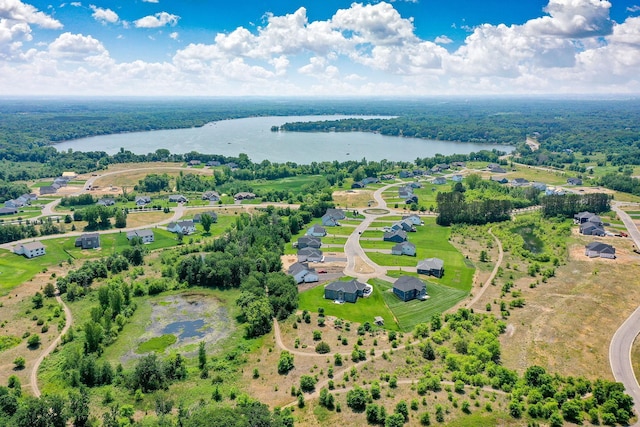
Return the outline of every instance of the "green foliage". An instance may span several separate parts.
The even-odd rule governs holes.
[[[300,379],[300,390],[303,392],[310,392],[314,391],[316,382],[317,382],[315,378],[309,375],[303,375]]]
[[[28,347],[33,349],[39,347],[41,342],[40,336],[37,334],[33,334],[31,335],[30,335],[27,341]]]
[[[279,358],[278,365],[278,373],[282,375],[286,374],[294,368],[294,360],[293,356],[290,352],[286,351],[282,351]]]
[[[322,341],[316,345],[315,350],[317,353],[321,354],[325,354],[330,352],[330,346],[326,342]]]
[[[347,406],[355,412],[361,412],[365,410],[369,395],[367,391],[357,386],[347,392]]]

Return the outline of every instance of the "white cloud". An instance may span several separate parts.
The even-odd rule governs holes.
[[[119,16],[115,12],[110,9],[106,9],[100,8],[94,5],[90,5],[90,7],[93,11],[92,17],[96,20],[104,24],[109,23],[113,24],[119,22]]]
[[[159,0],[143,0],[143,2],[152,3],[159,3]]]
[[[447,36],[446,35],[442,35],[435,38],[434,42],[440,44],[448,44],[453,43],[453,40]]]
[[[19,0],[0,0],[0,19],[21,22],[29,24],[33,24],[46,29],[60,29],[64,26],[59,21],[42,12],[38,11],[34,6],[23,3]]]
[[[638,5],[634,5],[626,8],[627,11],[632,13],[640,11],[640,6]]]
[[[179,16],[167,13],[168,12],[160,12],[153,15],[146,16],[135,21],[134,22],[135,27],[142,28],[156,28],[166,26],[166,25],[175,26],[180,18]]]
[[[630,17],[620,24],[609,18],[610,2],[597,0],[550,0],[544,15],[519,25],[483,24],[473,28],[460,46],[450,52],[443,46],[452,42],[445,34],[432,41],[422,40],[416,35],[412,19],[403,16],[388,2],[366,5],[355,3],[325,20],[309,21],[305,7],[281,16],[266,14],[258,27],[238,27],[226,33],[217,34],[210,43],[193,43],[175,51],[172,59],[165,62],[148,62],[141,59],[123,63],[116,62],[99,40],[90,35],[65,33],[43,48],[35,43],[28,49],[22,45],[34,38],[30,21],[0,18],[0,93],[85,94],[97,93],[119,95],[153,94],[186,95],[409,95],[511,93],[640,92],[637,71],[640,67],[640,17]],[[180,17],[163,12],[132,22],[138,28],[156,28],[176,24]],[[171,39],[179,40],[179,32],[166,32]],[[127,21],[117,21],[125,27]]]
[[[70,5],[76,7],[81,7],[82,5],[82,3],[80,2],[71,2]]]

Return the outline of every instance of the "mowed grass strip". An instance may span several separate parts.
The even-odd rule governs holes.
[[[428,281],[427,284],[427,292],[430,298],[425,301],[415,300],[404,302],[392,292],[392,284],[388,282],[378,279],[373,279],[369,282],[374,285],[374,289],[381,291],[384,300],[398,321],[401,330],[406,331],[411,331],[417,324],[430,321],[431,317],[435,314],[443,313],[467,296],[468,292],[446,286]]]
[[[381,316],[385,321],[384,328],[394,330],[399,330],[399,326],[395,321],[392,312],[386,304],[383,298],[381,290],[374,286],[372,294],[366,298],[358,298],[357,303],[351,303],[337,304],[330,300],[324,298],[324,286],[318,286],[299,294],[299,309],[317,313],[319,307],[325,308],[325,315],[335,317],[353,322],[360,323],[368,322],[373,323],[375,316]]]
[[[177,340],[176,336],[172,334],[164,334],[163,336],[157,337],[152,338],[144,342],[140,343],[135,353],[142,354],[152,352],[163,353],[166,349],[168,347],[174,344]]]
[[[0,250],[0,294],[4,294],[22,283],[31,279],[40,272],[51,266],[56,265],[68,259],[69,255],[60,248],[55,245],[51,245],[49,240],[43,242],[46,249],[46,254],[42,256],[30,259],[25,258],[24,256],[15,254],[11,251],[5,250]]]

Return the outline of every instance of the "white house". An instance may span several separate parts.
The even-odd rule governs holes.
[[[298,262],[291,265],[288,270],[288,274],[292,276],[297,283],[306,283],[317,282],[319,279],[319,277],[315,270],[315,269],[309,267],[307,263]]]
[[[591,258],[598,257],[610,259],[616,259],[615,251],[616,251],[614,247],[610,245],[604,243],[598,242],[592,242],[585,246],[585,255]]]
[[[396,244],[392,249],[391,252],[394,255],[401,255],[416,256],[416,245],[408,241],[407,241]]]
[[[41,242],[37,241],[27,243],[19,244],[14,247],[14,253],[25,256],[25,257],[30,259],[39,256],[45,255],[46,252],[45,247]]]
[[[149,229],[145,229],[141,230],[135,230],[127,232],[127,237],[129,241],[135,237],[139,237],[142,239],[142,243],[147,244],[153,242],[154,242],[155,238],[154,235],[153,230]]]
[[[306,248],[298,249],[297,254],[298,262],[321,262],[325,259],[323,253],[320,249],[309,247],[304,247]]]
[[[176,233],[181,233],[184,235],[188,235],[193,233],[196,231],[194,222],[191,220],[183,220],[185,221],[172,222],[168,224],[167,229],[168,231]]]

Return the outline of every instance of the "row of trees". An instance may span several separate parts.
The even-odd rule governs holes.
[[[576,194],[554,195],[547,196],[541,199],[542,212],[545,217],[561,216],[566,217],[573,217],[573,215],[582,211],[587,211],[595,213],[601,213],[610,211],[610,204],[611,196],[604,193],[592,193],[590,194]]]
[[[508,220],[513,206],[511,200],[491,199],[483,200],[465,201],[464,193],[454,191],[438,193],[436,200],[438,205],[438,216],[436,220],[437,224],[445,226],[463,223],[477,225]]]

